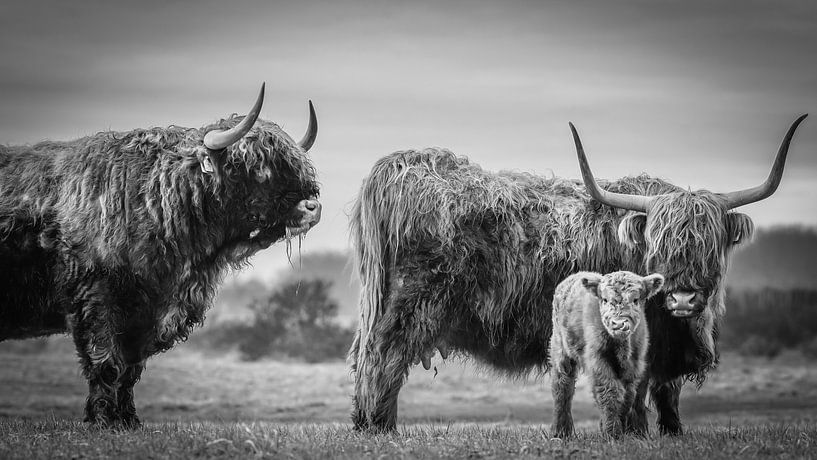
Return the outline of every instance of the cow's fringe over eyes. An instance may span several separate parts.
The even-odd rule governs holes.
[[[699,278],[686,280],[690,285],[684,288],[701,289],[700,280],[719,276],[723,271],[721,260],[722,251],[729,243],[725,220],[726,209],[723,204],[715,195],[708,192],[686,192],[657,197],[647,222],[646,235],[649,243],[646,258],[647,266],[652,266],[658,261],[667,261],[685,264],[695,264],[695,272],[699,274]],[[664,205],[664,201],[672,202]]]

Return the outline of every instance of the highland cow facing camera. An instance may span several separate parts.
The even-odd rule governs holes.
[[[725,193],[689,190],[645,174],[598,184],[591,173],[577,133],[573,131],[584,182],[512,172],[492,173],[444,149],[398,151],[377,161],[363,183],[351,215],[351,233],[361,285],[359,328],[349,354],[355,376],[353,423],[358,430],[385,431],[396,429],[398,395],[414,361],[428,366],[436,348],[445,356],[452,349],[512,375],[547,369],[553,294],[557,283],[575,271],[662,273],[666,280],[663,292],[649,299],[648,324],[654,338],[649,347],[647,377],[640,383],[628,424],[640,431],[647,430],[646,398],[648,391],[657,411],[660,433],[681,434],[679,394],[685,380],[701,383],[718,361],[718,326],[724,315],[724,278],[731,249],[752,237],[752,219],[732,209],[771,196],[780,183],[791,139],[805,115],[793,122],[779,149],[768,179],[756,188]]]
[[[89,388],[84,420],[98,424],[139,425],[133,400],[133,385],[139,380],[147,358],[171,347],[202,322],[222,276],[229,267],[244,265],[250,256],[278,241],[303,234],[319,222],[321,210],[314,167],[306,153],[316,139],[317,123],[312,104],[306,137],[296,143],[274,123],[258,119],[264,96],[264,86],[248,116],[233,116],[200,129],[178,127],[139,129],[127,132],[105,132],[68,142],[43,142],[32,146],[0,147],[0,341],[67,332],[72,335]]]
[[[591,272],[582,272],[571,275],[556,287],[553,302],[553,330],[550,343],[550,359],[554,412],[551,436],[568,437],[574,433],[571,408],[578,368],[582,368],[589,374],[594,399],[601,412],[601,429],[607,436],[618,437],[624,432],[627,416],[633,404],[637,387],[644,375],[649,337],[644,311],[646,300],[658,292],[664,284],[664,279],[659,273],[643,277],[626,270],[603,275]]]

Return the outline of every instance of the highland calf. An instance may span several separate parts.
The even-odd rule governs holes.
[[[645,302],[662,288],[665,279],[659,273],[643,277],[627,271],[620,271],[604,275],[591,272],[582,272],[571,275],[556,287],[553,302],[553,331],[550,343],[550,356],[554,415],[551,435],[565,438],[574,434],[571,407],[578,369],[582,368],[589,373],[594,400],[601,412],[601,431],[611,437],[619,437],[625,428],[627,416],[633,404],[637,386],[644,376],[649,337],[644,311]]]
[[[298,143],[273,123],[258,119],[263,101],[263,87],[248,116],[233,116],[200,129],[177,127],[138,129],[127,132],[104,132],[68,142],[44,142],[31,146],[0,146],[0,341],[70,332],[89,388],[84,420],[100,425],[138,426],[139,422],[133,400],[133,387],[140,377],[147,358],[186,339],[192,328],[202,322],[223,274],[231,267],[244,265],[250,256],[278,241],[302,234],[319,222],[321,212],[315,170],[307,153],[317,135],[317,121],[311,105],[307,135]]]

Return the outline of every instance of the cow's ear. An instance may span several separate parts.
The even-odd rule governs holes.
[[[646,298],[650,298],[657,293],[663,288],[665,281],[664,277],[660,274],[655,273],[647,276],[643,278],[644,285],[646,293]]]
[[[581,276],[581,280],[582,286],[587,290],[594,296],[599,297],[598,287],[601,280],[601,275],[594,273],[587,273]]]
[[[205,174],[212,175],[217,178],[221,178],[221,171],[223,164],[223,155],[219,155],[213,151],[205,148],[196,149],[196,154],[201,171]]]
[[[751,241],[753,235],[754,229],[753,221],[747,215],[740,213],[735,212],[727,214],[727,227],[729,240],[730,244],[735,245],[742,244]]]
[[[647,217],[645,213],[630,213],[621,220],[618,229],[618,240],[627,247],[633,249],[646,246],[644,233],[645,231]]]

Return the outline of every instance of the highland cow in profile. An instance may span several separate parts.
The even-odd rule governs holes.
[[[643,377],[649,337],[644,312],[645,302],[663,287],[664,279],[659,273],[643,277],[624,270],[604,275],[592,272],[579,272],[568,277],[556,287],[553,302],[553,329],[550,345],[551,376],[554,413],[551,436],[568,437],[574,433],[571,408],[577,375],[580,368],[589,374],[594,399],[601,412],[601,430],[607,435],[615,438],[621,435],[634,400],[637,386]]]
[[[770,196],[778,186],[792,136],[805,115],[794,122],[785,137],[767,182],[750,190],[721,194],[704,191],[691,191],[645,174],[598,185],[591,173],[579,141],[575,136],[584,182],[509,172],[491,173],[446,150],[398,151],[379,160],[363,184],[351,216],[351,234],[362,286],[359,327],[350,354],[356,382],[352,417],[356,428],[378,431],[395,429],[397,397],[413,361],[428,362],[435,349],[460,351],[511,375],[547,369],[551,325],[551,302],[557,282],[579,270],[603,272],[626,270],[641,274],[660,273],[666,277],[665,293],[654,296],[646,310],[652,339],[649,349],[647,377],[639,387],[628,425],[632,430],[646,430],[645,396],[649,387],[662,433],[681,433],[677,399],[684,379],[700,382],[718,362],[717,329],[725,310],[723,277],[731,248],[752,237],[752,220],[732,209]]]
[[[264,86],[248,116],[233,116],[200,129],[178,127],[139,129],[128,132],[105,132],[68,142],[43,142],[32,146],[0,147],[0,340],[26,338],[66,332],[72,335],[89,388],[84,419],[99,425],[138,426],[132,388],[138,380],[148,357],[170,348],[203,321],[221,277],[229,267],[240,266],[252,255],[278,241],[303,234],[319,222],[321,210],[315,171],[306,153],[315,140],[318,125],[311,104],[308,134],[297,143],[273,123],[258,119],[264,96]]]

